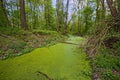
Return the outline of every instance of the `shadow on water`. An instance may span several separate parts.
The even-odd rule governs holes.
[[[58,44],[48,47],[38,48],[28,54],[27,54],[13,58],[1,61],[0,62],[0,80],[91,80],[90,76],[91,68],[89,62],[90,61],[86,59],[87,57],[85,53],[85,52],[82,51],[82,49],[78,49],[78,45],[69,44],[63,43],[58,43]],[[70,37],[66,42],[78,44],[85,42],[85,39],[80,37]]]

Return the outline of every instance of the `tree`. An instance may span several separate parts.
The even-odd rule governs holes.
[[[117,7],[119,14],[120,12],[120,0],[117,0]]]
[[[64,28],[63,30],[64,26],[64,7],[63,3],[64,5],[63,0],[56,0],[56,27],[57,31],[63,31],[64,34]]]
[[[84,33],[88,33],[87,32],[92,25],[92,17],[93,11],[91,7],[90,6],[86,6],[83,11],[84,20],[83,18],[84,22],[84,24],[85,28]]]
[[[77,6],[78,12],[77,11],[78,15],[77,13],[78,17],[78,31],[79,35],[81,31],[80,28],[81,30],[80,26],[81,28],[80,21],[80,6],[81,4],[81,8],[83,5],[81,3],[80,5],[80,0],[78,0],[78,2]]]
[[[65,26],[64,29],[65,27],[64,32],[65,34],[67,32],[68,24],[67,25],[68,19],[68,14],[69,4],[69,0],[67,0],[66,8],[65,15],[65,20],[64,25]]]
[[[115,7],[113,3],[113,0],[106,0],[109,8],[111,12],[111,14],[113,17],[117,17],[118,15],[117,9]]]
[[[25,4],[24,0],[20,0],[20,13],[21,25],[23,29],[27,29],[28,27],[27,26],[26,19],[25,8]]]
[[[4,1],[2,0],[0,0],[0,26],[10,26],[9,20],[7,14],[5,7]]]
[[[45,25],[47,29],[52,29],[53,23],[53,13],[52,0],[44,0],[44,9],[45,21],[46,22]]]
[[[101,0],[102,8],[102,14],[101,18],[104,19],[105,17],[106,10],[105,7],[105,0]]]
[[[98,23],[100,20],[100,10],[99,9],[100,5],[100,1],[98,0],[96,0],[96,18],[95,22]]]
[[[59,0],[56,0],[56,30],[59,31],[59,11],[60,7]]]

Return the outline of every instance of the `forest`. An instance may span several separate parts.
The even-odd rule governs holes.
[[[0,80],[120,80],[120,0],[0,0]]]

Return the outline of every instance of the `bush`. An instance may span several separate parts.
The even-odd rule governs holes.
[[[94,64],[95,63],[98,70],[101,78],[104,80],[119,80],[120,78],[120,77],[112,72],[112,70],[119,71],[120,71],[120,60],[119,56],[113,55],[112,50],[105,48],[101,47],[100,51],[99,49],[99,54],[97,54],[94,60]]]

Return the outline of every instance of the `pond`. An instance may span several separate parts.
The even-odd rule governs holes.
[[[66,43],[58,43],[52,46],[40,48],[38,48],[27,54],[13,58],[12,58],[5,60],[1,60],[0,63],[0,80],[91,80],[90,76],[91,70],[90,64],[86,54],[77,44],[81,44],[85,42],[85,39],[80,37],[73,37],[73,36],[66,40]],[[69,44],[69,43],[73,43],[74,44]]]

